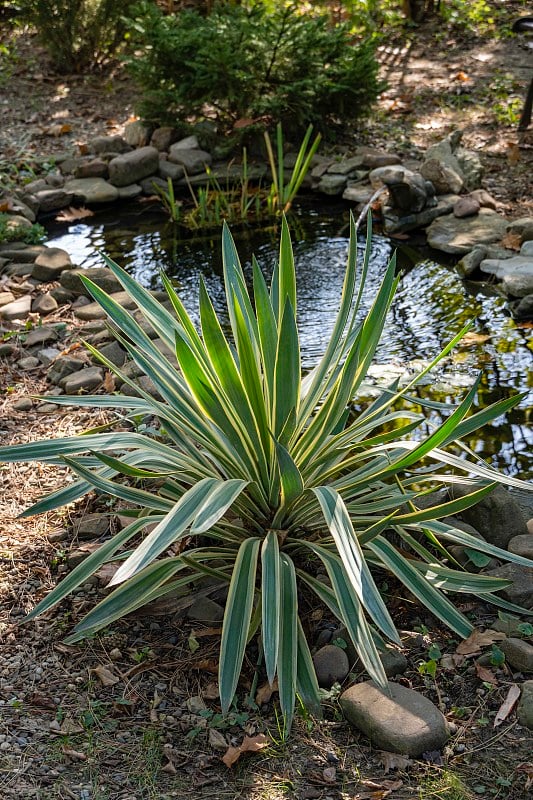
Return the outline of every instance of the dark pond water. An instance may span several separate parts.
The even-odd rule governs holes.
[[[474,329],[420,391],[437,400],[452,399],[469,387],[480,370],[484,373],[477,400],[480,407],[517,391],[529,394],[506,418],[502,418],[469,439],[468,444],[479,455],[509,474],[533,478],[533,433],[530,424],[533,395],[533,361],[528,329],[517,327],[508,314],[503,300],[479,284],[465,285],[451,268],[420,257],[416,264],[410,256],[371,372],[374,380],[390,380],[398,374],[412,375],[418,364],[430,359],[471,319],[476,320]],[[203,275],[217,311],[225,318],[219,231],[211,235],[191,235],[180,239],[159,213],[138,208],[119,217],[99,214],[86,223],[51,230],[52,245],[65,248],[79,266],[102,266],[100,251],[106,252],[148,288],[160,287],[159,271],[165,270],[175,281],[185,306],[195,318],[197,314],[199,273]],[[331,207],[326,215],[297,208],[291,222],[298,277],[299,323],[304,366],[312,367],[324,350],[338,305],[348,250],[348,217],[345,207]],[[234,230],[234,235],[245,271],[249,269],[251,257],[254,253],[266,274],[270,273],[277,256],[278,231],[273,227],[254,232]],[[372,263],[364,305],[368,309],[392,251],[388,239],[376,235],[373,239]],[[365,241],[361,236],[361,252]]]

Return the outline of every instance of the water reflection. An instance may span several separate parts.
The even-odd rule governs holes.
[[[377,373],[408,373],[414,361],[431,359],[471,318],[476,320],[473,332],[440,367],[438,372],[423,389],[425,394],[441,400],[450,399],[462,388],[470,385],[479,371],[484,371],[477,399],[480,407],[519,390],[529,393],[509,415],[468,440],[470,447],[494,465],[512,474],[533,475],[533,435],[528,425],[532,394],[532,360],[525,329],[518,328],[505,311],[503,299],[474,285],[465,286],[453,270],[431,261],[420,261],[403,276],[376,357]],[[75,263],[85,267],[102,265],[101,252],[106,252],[148,288],[154,289],[160,286],[159,272],[164,269],[175,281],[185,306],[194,318],[198,320],[198,278],[202,273],[216,309],[224,321],[225,307],[219,236],[195,236],[176,242],[171,230],[157,214],[136,211],[134,215],[113,219],[95,217],[94,225],[78,224],[56,232],[50,244],[67,249]],[[307,214],[293,225],[295,261],[298,276],[298,316],[304,367],[311,368],[322,353],[332,329],[341,291],[348,249],[346,216],[343,212],[326,218]],[[236,231],[235,236],[245,272],[250,273],[253,252],[265,273],[270,275],[277,256],[278,232],[273,226],[254,234]],[[369,280],[363,300],[363,314],[371,305],[391,253],[390,240],[374,236]]]

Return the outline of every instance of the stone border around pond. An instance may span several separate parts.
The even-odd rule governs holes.
[[[387,187],[389,200],[382,210],[384,233],[392,236],[416,230],[424,230],[429,245],[436,250],[459,258],[457,269],[463,278],[498,281],[498,287],[509,300],[513,315],[518,321],[533,318],[533,216],[510,222],[497,212],[497,203],[482,186],[483,169],[478,155],[461,147],[462,132],[456,131],[428,149],[422,161],[402,160],[394,153],[363,147],[354,148],[353,153],[340,156],[315,156],[303,187],[322,195],[345,199],[359,213],[379,188]],[[154,194],[154,187],[166,189],[169,177],[178,193],[189,194],[189,186],[204,186],[208,180],[206,166],[210,168],[211,175],[223,183],[240,180],[240,166],[228,162],[214,163],[211,153],[201,148],[195,135],[177,141],[176,131],[169,127],[153,129],[136,120],[127,125],[123,136],[101,136],[90,140],[77,154],[67,153],[55,159],[59,169],[2,196],[2,205],[8,209],[10,226],[28,226],[47,215],[75,205],[98,207]],[[249,165],[248,178],[256,183],[268,174],[267,164],[260,162]],[[286,170],[294,166],[296,154],[290,151],[285,158]],[[7,265],[0,263],[0,271]]]

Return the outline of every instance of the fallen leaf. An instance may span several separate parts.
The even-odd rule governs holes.
[[[7,200],[0,202],[0,212],[7,212],[12,210],[13,206],[11,201],[10,200]]]
[[[78,146],[79,154],[82,155],[87,155],[89,152],[89,148],[87,144],[85,143],[79,143]]]
[[[329,783],[334,783],[336,780],[336,767],[328,767],[324,769],[322,774],[325,781]]]
[[[215,700],[219,698],[219,688],[218,683],[214,682],[210,682],[204,690],[203,695],[204,699],[211,700]]]
[[[84,732],[84,728],[73,720],[70,716],[65,717],[60,726],[59,731],[60,734],[69,736]]]
[[[42,132],[46,135],[57,137],[70,133],[72,130],[72,126],[67,123],[61,124],[56,124],[43,129]]]
[[[278,691],[278,682],[276,677],[271,685],[267,682],[262,685],[257,691],[255,701],[258,706],[260,706],[266,703],[270,700],[273,693]]]
[[[77,751],[73,749],[63,745],[62,750],[63,754],[75,760],[82,761],[87,761],[87,755],[81,751]]]
[[[483,631],[475,629],[469,637],[460,643],[456,649],[456,653],[460,655],[469,656],[477,655],[481,652],[483,648],[506,638],[504,633],[495,631],[490,629]]]
[[[89,671],[96,674],[98,678],[104,687],[112,686],[119,682],[120,680],[109,668],[103,665],[99,665]]]
[[[192,632],[188,638],[188,646],[191,653],[194,653],[199,649],[200,645],[195,637]]]
[[[520,695],[520,687],[514,683],[510,688],[504,701],[498,710],[495,717],[493,725],[494,728],[499,726],[509,715],[513,709]]]
[[[521,245],[521,235],[514,231],[509,231],[501,240],[501,245],[507,249],[511,249],[516,251],[520,251]]]
[[[114,392],[116,388],[116,385],[114,375],[110,371],[106,371],[103,383],[103,387],[106,393],[110,394]]]
[[[462,71],[458,71],[454,76],[454,80],[456,80],[462,82],[468,82],[470,79],[468,75],[464,72]]]
[[[527,763],[525,762],[520,764],[516,768],[516,772],[524,772],[526,775],[526,782],[524,787],[526,791],[533,785],[533,763]]]
[[[227,741],[221,732],[210,727],[208,737],[208,741],[211,747],[216,750],[222,751],[226,751],[228,747]]]
[[[190,666],[191,668],[196,669],[214,674],[218,674],[218,662],[214,659],[202,659],[191,663]]]
[[[37,692],[33,692],[26,698],[26,702],[30,705],[40,708],[51,710],[56,710],[57,705],[51,697],[41,694]]]
[[[68,222],[75,221],[89,217],[94,216],[94,212],[91,210],[83,207],[77,208],[71,206],[62,210],[60,213],[56,215],[56,221],[64,222]]]
[[[383,800],[391,795],[392,792],[402,787],[403,785],[403,780],[391,781],[384,781],[379,784],[372,781],[361,780],[363,786],[368,787],[371,791],[354,794],[353,800]]]
[[[270,744],[270,739],[263,734],[259,734],[254,737],[245,736],[241,745],[237,747],[230,746],[225,754],[222,758],[223,763],[229,768],[238,760],[243,753],[250,752],[256,752],[262,750]]]
[[[168,774],[175,775],[177,772],[176,768],[171,761],[168,761],[166,765],[162,767],[162,771]]]
[[[380,759],[384,768],[384,772],[387,773],[392,770],[398,769],[402,770],[405,769],[412,764],[412,761],[406,756],[400,754],[383,751],[380,754]]]
[[[219,635],[223,632],[221,627],[207,627],[209,628],[197,629],[192,629],[191,634],[196,638],[206,637],[209,636]]]
[[[477,676],[480,680],[488,682],[494,685],[498,685],[498,680],[493,672],[489,669],[483,666],[477,662],[475,662],[475,667]]]

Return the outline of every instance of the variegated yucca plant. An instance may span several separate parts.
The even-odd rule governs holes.
[[[399,637],[373,575],[374,567],[392,573],[426,608],[463,638],[473,627],[450,599],[449,593],[468,592],[509,610],[519,610],[494,593],[509,583],[493,577],[467,573],[446,554],[445,545],[452,542],[486,555],[531,565],[525,558],[503,551],[440,520],[460,512],[488,494],[497,482],[525,486],[520,480],[499,475],[460,442],[473,431],[518,404],[520,394],[468,415],[477,390],[477,382],[455,406],[437,404],[445,421],[435,425],[421,412],[398,410],[398,403],[458,343],[466,328],[403,390],[393,383],[359,414],[350,413],[351,402],[362,389],[399,281],[392,258],[371,308],[361,322],[358,313],[369,264],[371,235],[358,271],[356,229],[353,219],[346,275],[333,332],[321,360],[309,374],[302,375],[297,318],[295,270],[288,226],[283,219],[279,257],[269,289],[257,263],[253,261],[253,289],[248,288],[230,232],[225,227],[222,240],[223,267],[231,336],[225,335],[202,280],[200,284],[200,324],[197,330],[168,277],[162,277],[169,301],[165,307],[110,259],[104,260],[143,314],[144,325],[86,277],[83,282],[108,315],[115,335],[139,369],[152,380],[158,395],[149,394],[90,345],[89,349],[123,382],[136,387],[138,396],[106,395],[45,398],[59,404],[114,409],[123,420],[153,417],[158,423],[147,433],[106,430],[1,449],[0,459],[68,464],[78,480],[36,503],[25,515],[51,510],[95,490],[127,503],[132,522],[106,541],[67,576],[27,617],[45,613],[109,561],[120,562],[111,582],[113,590],[76,625],[70,642],[91,635],[163,595],[193,586],[207,574],[227,590],[219,659],[219,691],[224,713],[235,696],[247,643],[259,633],[268,681],[278,680],[280,705],[289,730],[296,696],[315,714],[320,710],[319,691],[299,605],[299,588],[314,594],[346,628],[369,675],[383,687],[387,680],[378,654],[388,640],[399,644]],[[472,483],[469,496],[419,508],[417,498],[458,479]],[[146,332],[146,322],[153,330],[153,340]]]

